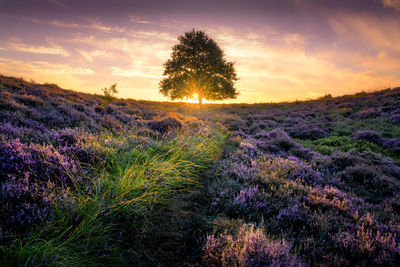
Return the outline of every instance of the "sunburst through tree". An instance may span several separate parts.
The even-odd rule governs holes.
[[[163,75],[167,77],[160,81],[160,92],[172,100],[187,98],[198,99],[198,104],[202,104],[203,99],[210,100],[220,100],[232,98],[236,98],[239,94],[234,85],[238,79],[233,62],[228,62],[225,58],[223,51],[214,40],[209,37],[205,32],[194,30],[187,32],[178,38],[179,43],[173,47],[171,57],[164,64],[165,69]]]

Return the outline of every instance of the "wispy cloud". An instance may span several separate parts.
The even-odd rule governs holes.
[[[382,0],[383,5],[386,7],[391,8],[397,11],[400,11],[400,0]]]
[[[36,68],[37,71],[47,74],[60,74],[81,75],[90,75],[95,74],[93,70],[89,68],[77,67],[73,67],[66,64],[50,64],[49,66],[48,62],[33,62],[31,65]]]
[[[64,8],[68,8],[68,6],[59,0],[49,0],[47,1],[57,6]]]
[[[13,15],[5,13],[0,13],[0,17],[5,18],[18,20],[22,21],[26,21],[36,23],[43,23],[43,21],[35,18],[25,17],[23,16]]]
[[[28,62],[17,60],[12,60],[4,58],[0,58],[0,64],[4,64],[4,65],[8,64],[10,67],[14,66],[18,66],[22,67],[21,69],[29,70],[31,73],[50,74],[57,74],[80,75],[91,75],[95,72],[89,68],[87,68],[76,66],[71,66],[67,64],[50,63],[46,61],[36,61]]]
[[[9,18],[24,21],[32,22],[37,24],[48,25],[61,28],[66,28],[78,30],[85,30],[87,29],[92,30],[96,30],[101,32],[110,33],[122,33],[126,30],[122,27],[118,26],[107,25],[102,23],[97,19],[95,19],[88,17],[80,18],[78,19],[87,23],[82,23],[68,22],[60,20],[45,20],[34,18],[21,16],[17,16],[8,14],[0,13],[0,17]]]
[[[58,55],[65,56],[65,57],[69,56],[69,54],[66,50],[61,47],[57,46],[49,46],[51,47],[44,46],[33,46],[21,43],[14,43],[12,42],[7,44],[14,50],[24,52],[39,54]]]
[[[97,58],[106,59],[112,59],[113,57],[113,53],[107,51],[101,50],[92,50],[88,51],[83,50],[79,51],[79,52],[85,60],[92,62]]]
[[[88,29],[95,30],[107,33],[121,33],[125,31],[122,27],[116,26],[106,25],[102,23],[98,20],[97,19],[85,18],[84,20],[88,22],[85,24],[73,23],[65,22],[58,20],[54,20],[46,22],[44,23],[47,23],[53,26],[58,27],[65,28],[69,28],[73,29],[80,30]]]
[[[328,21],[337,35],[337,42],[342,44],[347,43],[354,43],[358,41],[359,47],[359,51],[363,49],[376,49],[377,51],[384,50],[400,52],[400,45],[394,45],[400,42],[399,20],[396,18],[380,18],[373,16],[343,14],[332,18]],[[354,50],[353,53],[357,53],[357,50]]]
[[[150,22],[139,17],[135,16],[131,16],[129,20],[132,22],[142,24],[149,24]]]
[[[124,69],[126,68],[114,67],[110,67],[111,73],[111,75],[115,76],[130,77],[151,78],[160,79],[162,78],[162,71],[163,71],[162,67],[158,66],[143,66],[140,64],[133,64],[130,68]]]

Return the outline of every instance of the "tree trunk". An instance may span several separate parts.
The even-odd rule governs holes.
[[[198,103],[200,107],[202,104],[202,97],[199,96],[198,98],[199,102]]]

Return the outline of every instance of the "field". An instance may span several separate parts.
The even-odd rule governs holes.
[[[338,97],[326,96],[316,100],[265,104],[235,104],[227,105],[205,104],[200,108],[195,104],[114,99],[110,102],[101,95],[91,95],[62,89],[52,84],[38,84],[11,77],[0,76],[0,266],[9,266],[218,266],[400,266],[400,88]]]

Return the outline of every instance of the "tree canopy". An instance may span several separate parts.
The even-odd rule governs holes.
[[[194,30],[184,33],[184,35],[178,37],[179,43],[173,47],[171,57],[164,64],[164,71],[163,75],[166,76],[160,83],[160,92],[172,100],[187,98],[193,98],[196,94],[200,105],[203,99],[212,100],[220,100],[237,97],[238,93],[234,86],[238,79],[233,62],[228,62],[225,58],[223,50],[218,46],[216,42],[212,39],[203,31]]]

